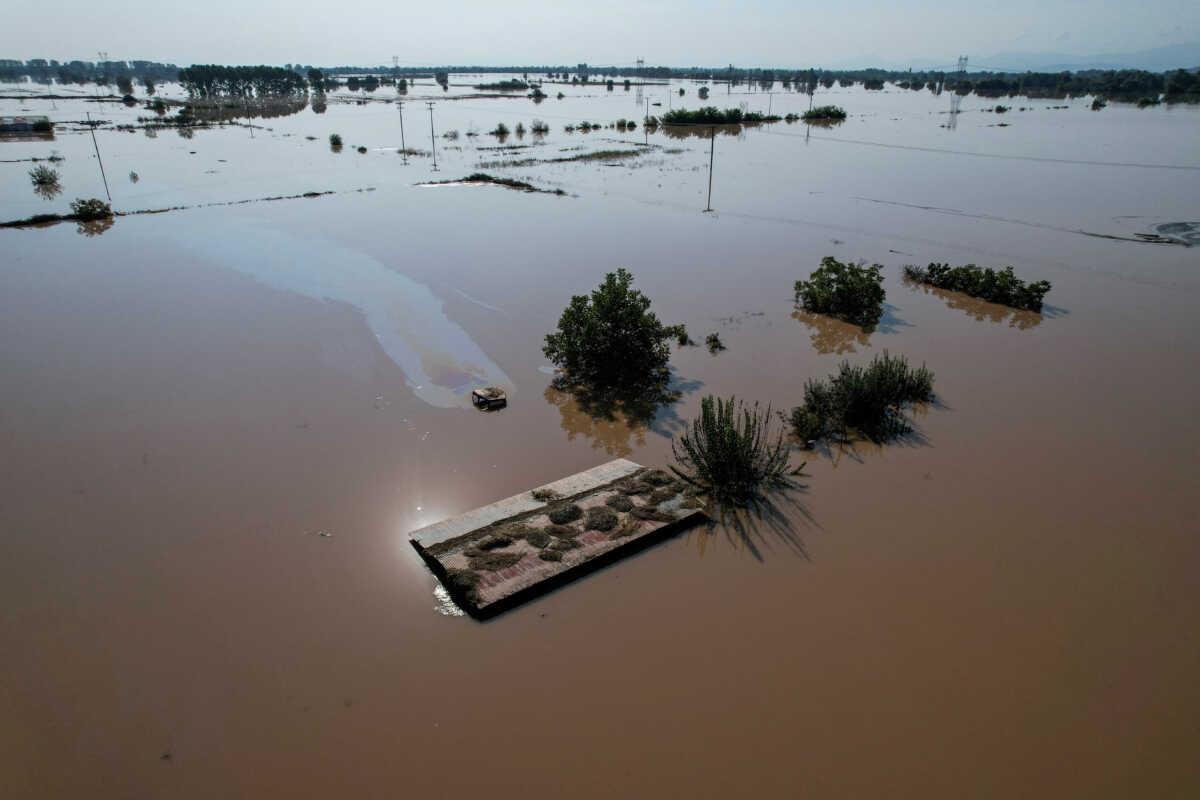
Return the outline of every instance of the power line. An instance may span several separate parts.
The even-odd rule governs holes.
[[[883,148],[1008,160],[1028,161],[1042,163],[1055,163],[1075,165],[1126,168],[1164,169],[1200,171],[1200,166],[1133,162],[1109,162],[1105,161],[1001,154],[897,144],[824,136],[811,136],[815,140]],[[776,131],[762,131],[768,135],[802,138],[797,134]]]

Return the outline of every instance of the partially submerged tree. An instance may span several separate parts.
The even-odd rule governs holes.
[[[795,299],[805,310],[831,315],[864,327],[874,326],[882,316],[885,293],[882,284],[882,265],[876,264],[869,267],[862,264],[843,263],[830,256],[822,259],[821,266],[811,274],[808,281],[795,281]]]
[[[603,283],[589,295],[575,295],[560,317],[557,331],[547,335],[543,352],[562,372],[556,381],[561,388],[582,388],[593,397],[665,396],[668,379],[669,341],[679,336],[677,327],[664,326],[650,308],[651,300],[632,287],[633,276],[622,267],[614,273],[608,273]]]

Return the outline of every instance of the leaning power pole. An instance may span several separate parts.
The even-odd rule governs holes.
[[[90,118],[90,112],[85,112],[87,117],[89,130],[90,131],[98,161],[99,167],[102,175],[102,179],[106,190],[106,195],[110,205],[112,201],[97,143],[94,131],[95,127]]]

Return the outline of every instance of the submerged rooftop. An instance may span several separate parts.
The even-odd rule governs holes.
[[[685,483],[663,470],[650,469],[624,459],[619,459],[414,531],[409,535],[412,543],[460,606],[476,617],[488,617],[556,587],[704,518],[702,504]]]

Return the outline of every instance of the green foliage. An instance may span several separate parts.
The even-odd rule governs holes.
[[[831,105],[827,105],[814,108],[804,113],[802,118],[807,121],[823,120],[828,121],[841,121],[847,119],[847,114],[845,110],[837,106]]]
[[[530,130],[535,134],[542,135],[549,133],[550,129],[548,124],[539,119],[533,119]]]
[[[1099,98],[1095,98],[1091,105],[1091,110],[1096,111],[1103,109],[1107,104],[1103,99]]]
[[[1184,69],[1178,69],[1168,75],[1165,87],[1165,93],[1169,99],[1183,99],[1188,96],[1194,100],[1200,93],[1200,74]]]
[[[284,96],[303,92],[307,86],[305,80],[293,71],[279,67],[255,66],[194,65],[179,71],[178,80],[191,97],[203,98],[264,96]]]
[[[59,173],[54,169],[45,165],[39,165],[28,171],[32,184],[36,187],[47,187],[59,185],[60,178]]]
[[[804,468],[790,469],[788,448],[784,443],[782,430],[772,438],[770,429],[771,409],[761,410],[759,406],[746,407],[733,396],[727,401],[708,395],[701,400],[701,414],[677,440],[672,439],[672,451],[678,467],[672,465],[671,470],[690,485],[700,489],[718,502],[746,506],[770,487],[788,484],[787,476]]]
[[[726,349],[724,344],[720,338],[718,333],[713,332],[706,337],[705,342],[710,352],[714,353]]]
[[[515,132],[518,137],[522,137],[526,134],[526,129],[522,122],[518,122],[515,128]]]
[[[524,91],[530,88],[527,82],[517,79],[509,80],[483,84],[474,85],[475,90],[490,91]]]
[[[32,126],[32,131],[36,133],[51,133],[53,130],[53,125],[49,120],[43,119],[39,119],[34,122]]]
[[[699,99],[703,100],[707,100],[709,96],[710,89],[706,86],[701,86],[698,90],[698,95]]]
[[[675,338],[679,346],[686,346],[692,343],[687,331],[686,326],[682,324],[666,327],[665,329],[671,337]]]
[[[1157,96],[1143,96],[1138,100],[1136,105],[1139,109],[1151,106],[1159,105],[1161,101]]]
[[[665,389],[669,351],[667,341],[679,334],[676,330],[663,325],[650,309],[651,301],[639,291],[631,288],[634,276],[621,267],[614,273],[608,273],[603,283],[590,295],[575,295],[560,317],[557,332],[547,335],[543,353],[563,372],[557,383],[566,387],[581,386],[598,395],[614,394],[633,395]]]
[[[80,221],[89,221],[112,218],[113,214],[110,205],[98,199],[77,199],[70,204],[73,216]]]
[[[343,143],[342,137],[338,134],[334,133],[329,136],[329,142],[332,148],[338,148],[342,147]]]
[[[132,76],[124,75],[116,77],[116,85],[119,93],[123,95],[131,95],[133,92],[133,83]]]
[[[811,274],[808,281],[795,281],[795,299],[805,310],[831,315],[864,327],[874,326],[882,315],[885,292],[882,286],[882,265],[876,264],[869,266],[842,263],[828,255],[822,261],[820,267]]]
[[[498,123],[496,127],[488,133],[491,135],[499,137],[505,137],[509,135],[510,131],[504,123]]]
[[[850,432],[855,431],[873,441],[882,442],[906,432],[911,428],[901,412],[905,403],[926,402],[933,398],[933,373],[924,366],[913,370],[903,356],[891,357],[886,350],[874,358],[866,368],[842,362],[837,373],[824,380],[808,380],[804,388],[804,404],[793,409],[790,419],[795,433],[803,441],[808,442],[833,435],[848,438]]]
[[[943,289],[962,292],[968,295],[1015,308],[1041,312],[1044,297],[1052,287],[1049,281],[1037,281],[1027,284],[1015,276],[1011,266],[998,271],[990,268],[981,268],[973,264],[953,268],[948,264],[930,263],[926,269],[911,265],[904,267],[904,274],[911,280]]]
[[[661,119],[662,124],[732,124],[755,123],[779,121],[782,117],[775,115],[766,115],[755,112],[744,112],[739,108],[734,108],[722,110],[709,106],[697,110],[675,109],[664,114]]]

